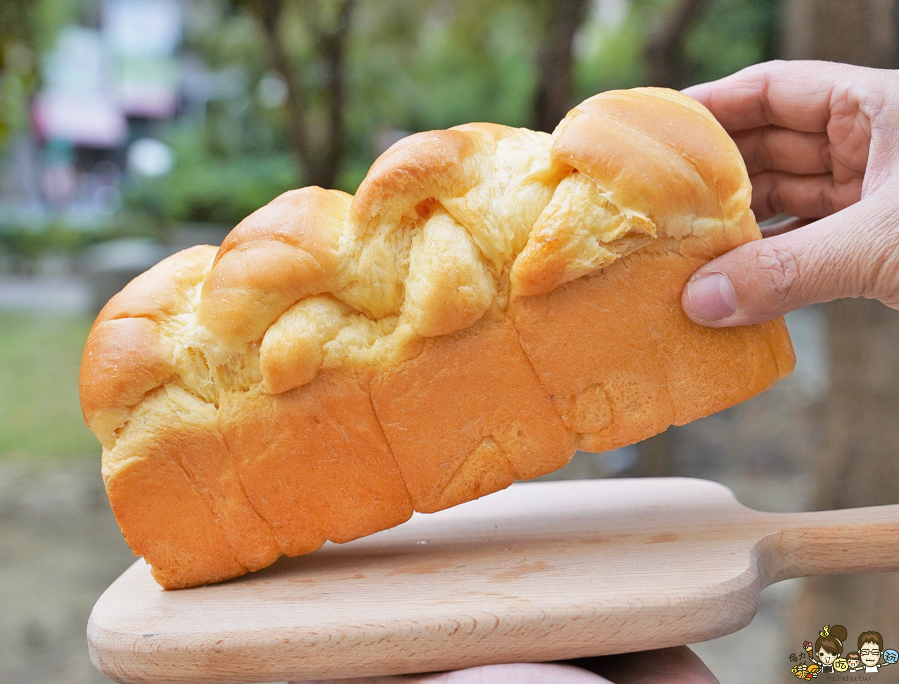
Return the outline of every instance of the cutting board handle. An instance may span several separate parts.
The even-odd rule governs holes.
[[[759,548],[761,555],[759,566],[766,576],[767,584],[789,578],[828,574],[899,571],[899,505],[882,506],[807,513],[771,515],[778,521],[778,531],[766,536]]]

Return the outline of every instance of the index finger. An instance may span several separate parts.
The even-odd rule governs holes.
[[[720,80],[687,88],[683,92],[706,106],[726,130],[733,132],[770,125],[811,133],[824,132],[831,113],[835,91],[845,90],[847,80],[856,80],[865,70],[859,67],[825,62],[803,61],[775,61],[751,66]]]

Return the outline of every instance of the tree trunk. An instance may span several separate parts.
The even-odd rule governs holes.
[[[323,57],[325,68],[325,79],[328,96],[326,127],[324,145],[320,168],[311,170],[309,174],[311,184],[327,188],[333,187],[339,173],[346,151],[345,111],[346,95],[346,51],[352,13],[355,5],[355,0],[343,0],[339,7],[336,27],[332,30],[319,30],[319,50]]]
[[[834,509],[899,502],[899,360],[899,313],[877,302],[862,300],[842,300],[826,306],[828,345],[830,356],[830,387],[824,412],[821,455],[810,466],[815,485],[814,509]],[[896,67],[896,0],[784,0],[782,17],[783,55],[790,58],[822,59],[882,67]],[[826,624],[842,623],[850,632],[846,652],[856,650],[858,633],[870,630],[880,631],[894,649],[899,636],[899,573],[818,577],[805,581],[791,613],[791,643],[784,646],[786,653],[796,650]],[[899,667],[888,667],[875,675],[879,683],[899,682]],[[786,674],[784,681],[796,681]]]
[[[684,61],[683,47],[684,39],[699,18],[709,0],[681,0],[674,7],[661,29],[648,43],[643,51],[647,69],[647,85],[675,88],[680,88],[687,85],[686,65]]]
[[[346,77],[346,48],[355,0],[342,0],[337,5],[335,25],[329,27],[323,17],[322,3],[315,0],[308,0],[303,5],[303,14],[317,57],[323,62],[325,78],[322,88],[326,111],[324,130],[318,133],[310,129],[308,103],[314,99],[309,97],[302,76],[302,68],[296,62],[285,42],[281,27],[286,0],[256,0],[255,9],[265,35],[272,66],[286,80],[287,94],[285,103],[286,139],[297,164],[304,185],[316,185],[326,188],[334,187],[346,152],[345,129]]]
[[[533,104],[534,124],[537,130],[552,132],[574,104],[572,82],[573,44],[576,33],[586,17],[589,4],[586,0],[566,0],[558,2],[550,2],[548,6],[547,28],[543,44],[538,55],[538,82]]]
[[[265,35],[272,66],[284,79],[287,87],[285,110],[286,127],[285,136],[301,174],[306,174],[308,169],[313,165],[307,129],[306,117],[301,94],[300,74],[281,34],[281,24],[284,7],[284,0],[258,0],[256,7],[259,20]]]
[[[897,62],[896,0],[783,0],[782,21],[782,56],[787,59],[814,59],[841,62],[883,68],[895,68]]]

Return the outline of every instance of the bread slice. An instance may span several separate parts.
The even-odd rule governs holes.
[[[738,149],[705,108],[679,93],[656,88],[598,94],[573,110],[552,135],[488,124],[474,124],[404,138],[376,162],[355,196],[314,187],[286,193],[241,222],[219,248],[198,247],[176,254],[133,281],[102,310],[91,332],[82,362],[81,395],[84,417],[103,445],[103,475],[113,510],[133,551],[145,557],[162,587],[176,588],[216,582],[264,567],[280,556],[309,553],[327,540],[343,542],[401,523],[415,511],[436,511],[563,467],[577,448],[600,451],[628,444],[750,398],[790,372],[795,360],[783,320],[735,329],[707,329],[692,324],[680,309],[680,293],[693,271],[710,259],[760,235],[749,207],[751,188]]]

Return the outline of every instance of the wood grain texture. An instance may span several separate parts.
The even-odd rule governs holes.
[[[99,671],[118,682],[224,683],[335,678],[452,669],[490,663],[551,660],[694,643],[737,631],[755,615],[761,589],[777,580],[815,574],[899,570],[899,506],[789,515],[762,513],[741,506],[724,486],[700,480],[664,479],[575,481],[520,484],[491,496],[431,515],[417,514],[402,526],[342,545],[328,544],[308,556],[281,560],[265,570],[218,585],[178,591],[160,590],[143,561],[138,561],[107,590],[95,606],[88,627],[91,656]]]

